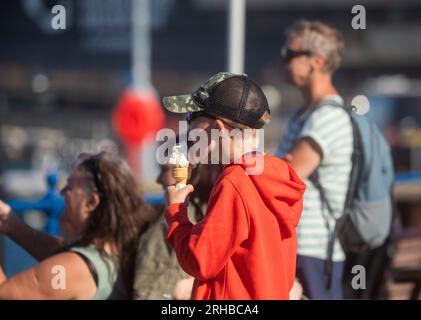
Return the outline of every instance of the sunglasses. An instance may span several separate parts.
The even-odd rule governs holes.
[[[284,48],[281,52],[281,59],[284,64],[287,64],[295,58],[302,56],[311,56],[312,54],[312,52],[308,50],[293,50],[288,48]]]

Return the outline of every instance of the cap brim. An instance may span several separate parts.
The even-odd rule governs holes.
[[[175,113],[183,113],[203,111],[204,109],[197,104],[192,98],[191,94],[188,94],[184,95],[172,96],[164,97],[163,99],[163,103],[165,108],[169,111]]]

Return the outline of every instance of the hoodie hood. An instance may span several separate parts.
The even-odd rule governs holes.
[[[275,157],[267,155],[245,155],[240,165],[245,169],[250,168],[256,165],[257,161],[264,161],[264,169],[260,174],[250,175],[249,176],[257,191],[260,195],[269,210],[278,217],[282,230],[282,238],[288,238],[292,236],[300,218],[302,210],[303,200],[303,196],[306,186],[302,180],[298,176],[290,165],[285,161]]]

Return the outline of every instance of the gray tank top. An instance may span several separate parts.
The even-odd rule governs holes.
[[[85,247],[74,247],[69,250],[84,256],[84,260],[90,261],[94,270],[96,270],[97,278],[96,280],[93,273],[93,275],[95,282],[97,279],[97,290],[94,299],[97,300],[115,300],[130,299],[129,295],[125,289],[120,273],[118,271],[118,261],[116,256],[101,252],[93,245],[90,245]]]

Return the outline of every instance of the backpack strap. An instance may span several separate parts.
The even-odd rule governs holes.
[[[318,106],[319,107],[326,105],[330,105],[342,108],[345,112],[349,115],[351,123],[353,136],[353,150],[351,158],[352,165],[349,184],[346,198],[345,203],[345,208],[351,206],[352,200],[355,196],[356,190],[358,185],[361,180],[363,173],[363,167],[362,162],[363,158],[363,154],[361,137],[359,131],[352,114],[357,109],[353,106],[347,107],[337,101],[333,99],[327,99],[322,101],[323,103]],[[321,186],[319,183],[316,187],[320,190]],[[327,201],[326,197],[323,198]]]
[[[326,105],[329,105],[342,108],[350,117],[353,135],[353,151],[351,159],[352,165],[347,194],[345,200],[345,208],[350,206],[355,195],[356,189],[359,183],[361,177],[362,165],[361,167],[362,153],[361,138],[351,113],[355,111],[355,108],[348,108],[334,99],[327,99],[322,101],[316,108],[319,108]],[[324,215],[326,227],[327,227],[329,236],[327,248],[327,257],[325,264],[326,288],[331,289],[333,263],[333,254],[335,241],[337,236],[336,227],[336,223],[332,231],[329,224],[329,218]],[[328,213],[336,222],[337,218],[336,217],[327,197],[324,189],[319,180],[319,175],[317,169],[316,169],[309,178],[309,179],[318,190],[320,195],[320,199],[322,206],[322,215],[326,208]]]
[[[326,289],[330,289],[332,280],[333,260],[333,255],[334,245],[336,237],[336,229],[334,226],[332,231],[329,222],[329,217],[324,216],[325,209],[327,209],[328,214],[336,220],[334,213],[326,196],[324,189],[320,183],[318,173],[316,169],[309,178],[309,179],[318,190],[319,191],[320,199],[322,206],[322,214],[325,220],[325,225],[328,231],[329,239],[328,237],[327,254],[327,258],[324,265],[324,270],[326,278],[325,279],[325,283]]]

